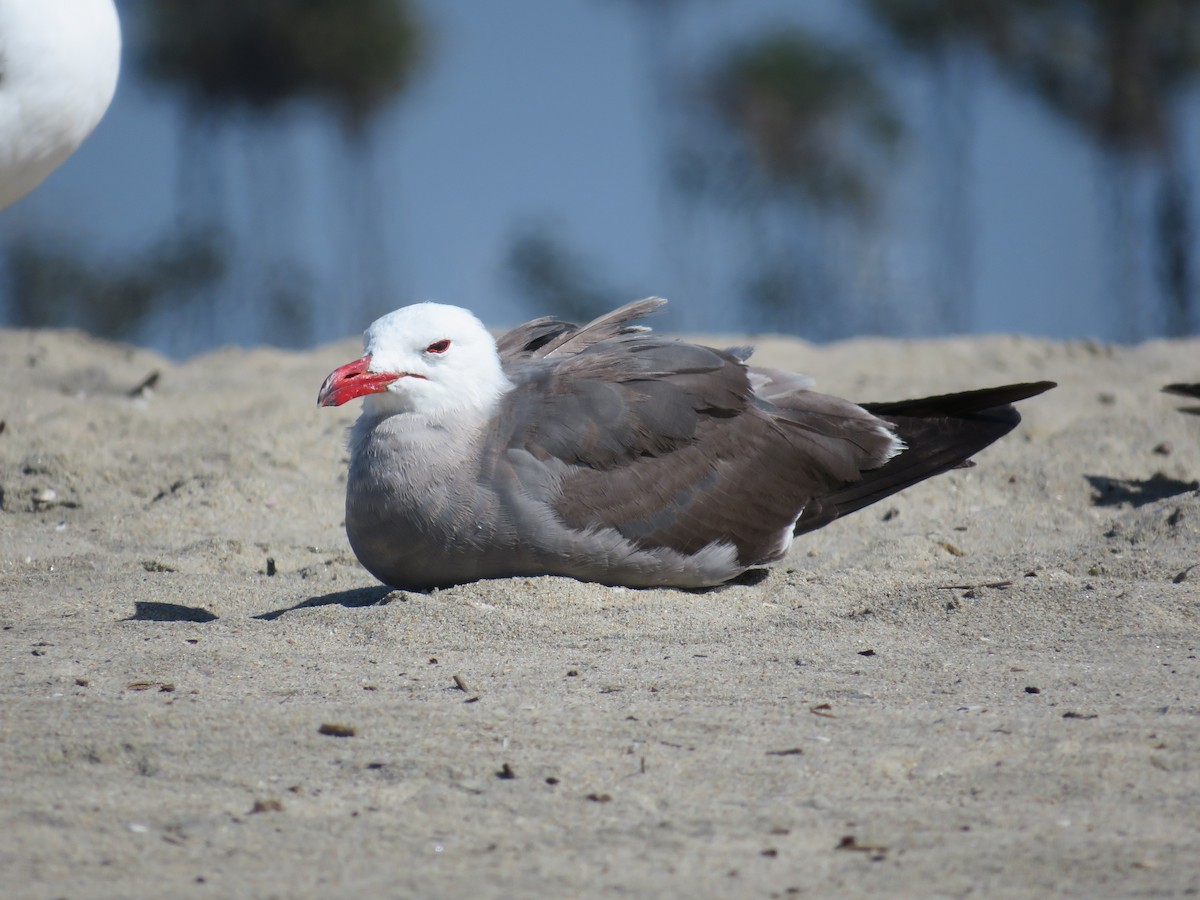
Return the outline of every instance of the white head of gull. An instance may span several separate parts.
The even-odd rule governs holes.
[[[121,44],[119,24],[113,0],[0,0],[0,209],[26,196],[77,149],[100,121],[112,100],[118,78]]]
[[[656,335],[633,323],[666,303],[653,298],[627,305],[582,326],[547,317],[518,326],[495,342],[479,320],[462,308],[426,303],[399,309],[366,330],[364,356],[331,372],[318,394],[319,405],[336,406],[360,396],[367,399],[351,434],[346,507],[347,538],[361,563],[383,582],[402,589],[424,589],[504,576],[562,575],[614,585],[707,588],[784,557],[794,538],[947,469],[954,468],[1019,424],[1012,403],[1046,391],[1052,383],[1019,384],[916,400],[861,405],[812,391],[810,380],[790,372],[748,366],[746,348],[721,350]]]
[[[420,303],[397,310],[376,320],[364,334],[364,357],[333,372],[326,383],[337,382],[337,386],[324,405],[339,405],[357,396],[365,396],[364,411],[370,415],[407,412],[432,417],[473,414],[481,415],[491,411],[501,394],[513,387],[503,372],[495,341],[482,322],[466,309],[437,303]]]

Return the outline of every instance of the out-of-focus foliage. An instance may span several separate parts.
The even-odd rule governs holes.
[[[533,310],[554,314],[571,321],[586,322],[602,314],[633,295],[621,292],[597,273],[595,266],[583,259],[565,243],[554,228],[545,224],[538,224],[519,231],[509,247],[506,264],[507,273],[517,295]]]
[[[1028,86],[1051,107],[1093,136],[1130,151],[1161,151],[1169,137],[1170,104],[1177,90],[1191,83],[1200,72],[1200,3],[1195,0],[972,0],[969,4],[952,0],[865,0],[871,11],[899,37],[917,49],[932,51],[948,41],[971,41],[986,50],[999,64],[1003,73]]]
[[[1182,334],[1199,325],[1191,253],[1193,238],[1192,192],[1180,154],[1180,97],[1200,79],[1200,0],[873,0],[863,0],[870,12],[907,46],[933,56],[955,43],[979,47],[991,57],[1002,74],[1029,91],[1113,158],[1115,168],[1127,168],[1134,157],[1148,160],[1160,171],[1150,240],[1156,245],[1158,282],[1165,301],[1167,333]],[[1113,186],[1116,207],[1128,207],[1129,201]],[[1126,243],[1128,236],[1118,230],[1118,242]],[[1127,273],[1121,278],[1130,285],[1135,279]],[[1115,258],[1129,255],[1117,248]],[[1134,310],[1126,313],[1132,325]]]
[[[676,156],[676,184],[685,194],[734,215],[727,220],[745,229],[739,281],[746,305],[757,312],[757,327],[801,332],[816,339],[847,335],[856,325],[856,298],[850,296],[851,267],[842,263],[848,241],[863,247],[884,203],[903,140],[903,124],[896,105],[868,58],[835,40],[797,27],[773,28],[721,50],[696,78],[694,139]]]
[[[868,62],[853,51],[799,29],[773,30],[761,37],[728,50],[713,64],[704,95],[714,126],[705,145],[692,148],[679,169],[685,186],[739,207],[778,202],[808,204],[824,210],[867,216],[875,209],[881,185],[900,142],[902,127],[899,115]]]
[[[23,238],[8,245],[7,272],[16,321],[28,327],[74,325],[102,337],[130,340],[146,318],[169,303],[175,306],[186,304],[190,296],[223,278],[227,263],[223,243],[212,234],[166,239],[135,258],[115,265],[111,259],[99,263],[60,247],[48,247]]]
[[[371,114],[408,86],[424,56],[426,34],[412,4],[406,0],[147,0],[145,37],[140,62],[151,79],[180,88],[196,106],[215,108],[246,106],[259,113],[298,99],[316,100],[335,108],[353,128],[359,127]]]
[[[344,328],[386,309],[392,289],[389,266],[394,249],[390,242],[375,159],[377,136],[369,126],[409,88],[428,58],[428,32],[416,0],[143,0],[125,18],[139,71],[147,80],[181,97],[178,221],[185,231],[217,231],[232,235],[228,281],[197,295],[196,305],[208,308],[210,318],[237,316],[245,334],[287,343],[305,339],[307,327],[321,319],[312,308],[313,265],[289,248],[289,229],[306,186],[293,183],[296,128],[325,129],[321,121],[277,115],[295,103],[313,104],[334,114],[343,143],[326,166],[344,216],[327,216],[325,240],[340,247],[338,286]],[[226,129],[238,132],[252,188],[244,202],[256,224],[246,228],[227,197],[228,170],[238,157],[221,147]]]

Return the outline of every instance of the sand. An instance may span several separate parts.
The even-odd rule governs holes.
[[[342,531],[346,428],[357,409],[317,410],[314,396],[326,373],[359,352],[353,339],[309,352],[222,350],[181,364],[69,331],[0,331],[0,629],[0,879],[6,897],[607,896],[1176,896],[1200,892],[1200,422],[1160,386],[1200,378],[1200,340],[1124,348],[1004,337],[934,341],[859,340],[825,347],[762,339],[758,360],[811,373],[825,390],[861,400],[884,400],[1020,380],[1055,379],[1061,388],[1023,404],[1026,422],[967,469],[937,478],[797,541],[789,558],[760,582],[705,593],[616,589],[555,578],[500,580],[426,594],[387,591],[355,563]]]

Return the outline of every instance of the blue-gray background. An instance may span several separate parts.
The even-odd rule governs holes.
[[[0,214],[0,310],[3,324],[71,324],[182,356],[224,343],[305,346],[359,332],[378,312],[426,298],[468,306],[494,326],[549,312],[576,315],[653,293],[673,300],[663,327],[705,332],[779,330],[821,340],[859,333],[1007,332],[1123,341],[1198,330],[1195,261],[1190,261],[1191,310],[1171,320],[1161,283],[1156,203],[1163,154],[1111,151],[1009,74],[990,53],[962,42],[936,58],[907,49],[857,2],[760,0],[436,0],[409,4],[421,24],[422,59],[405,87],[354,130],[336,110],[303,96],[265,111],[190,103],[176,85],[153,81],[139,64],[150,0],[119,2],[126,42],[121,84],[111,112],[81,150],[32,195]],[[899,118],[897,145],[874,159],[872,212],[861,217],[807,202],[802,195],[739,203],[686,190],[670,178],[674,161],[721,130],[701,112],[715,72],[731,52],[797,28],[864,61]],[[1170,100],[1172,161],[1187,199],[1200,175],[1200,80],[1189,73]],[[791,280],[761,303],[762,273],[782,258]],[[1184,220],[1184,246],[1192,260],[1200,255],[1199,228]]]

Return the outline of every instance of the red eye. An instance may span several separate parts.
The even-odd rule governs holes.
[[[449,348],[452,342],[448,339],[443,339],[430,344],[426,349],[426,353],[440,354],[445,353]]]

